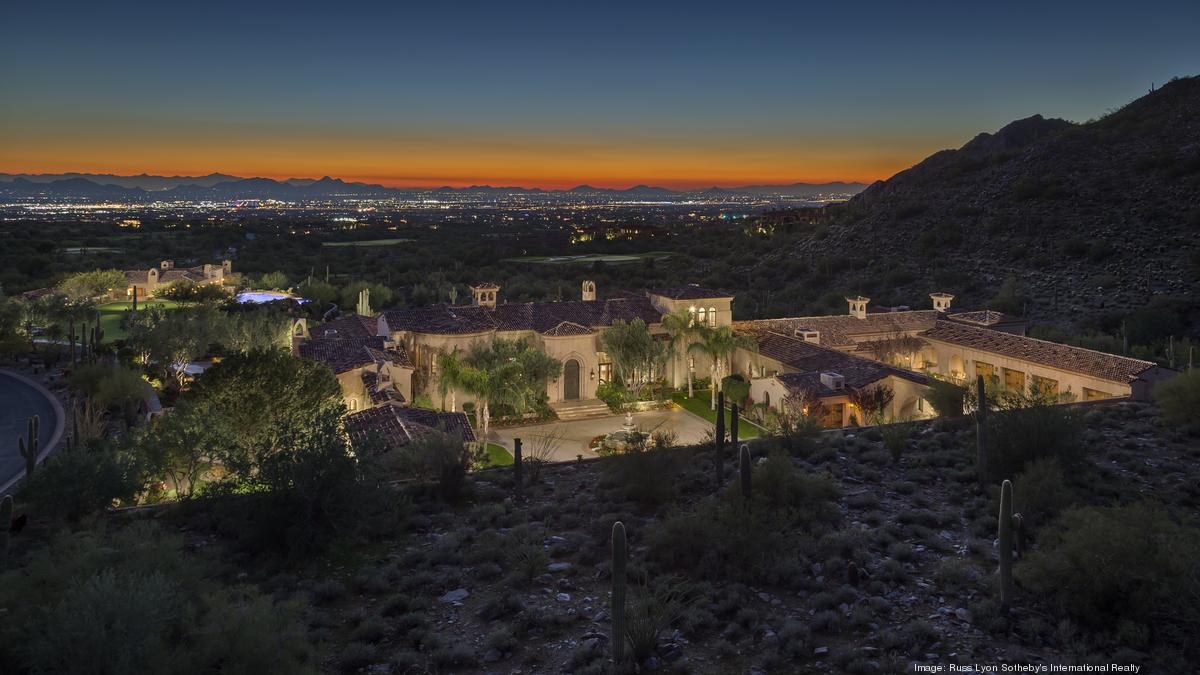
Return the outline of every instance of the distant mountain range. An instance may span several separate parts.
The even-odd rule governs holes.
[[[668,199],[690,196],[752,196],[806,199],[832,195],[849,196],[866,189],[866,184],[853,182],[835,182],[819,184],[759,185],[725,188],[718,187],[696,190],[673,190],[661,187],[640,185],[624,189],[600,188],[584,185],[565,190],[480,185],[461,188],[391,188],[380,185],[345,181],[327,176],[319,179],[293,178],[281,181],[264,178],[246,178],[217,173],[201,176],[156,176],[144,174],[133,176],[78,173],[50,174],[0,174],[0,197],[24,199],[33,198],[144,200],[204,200],[223,201],[249,199],[307,200],[314,199],[381,197],[445,193],[486,196],[515,195],[560,195],[647,199],[661,198]]]

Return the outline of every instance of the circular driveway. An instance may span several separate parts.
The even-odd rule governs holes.
[[[530,426],[492,429],[490,441],[500,444],[511,452],[514,438],[521,437],[527,457],[532,445],[549,440],[553,445],[552,461],[571,461],[581,455],[587,458],[597,456],[588,450],[588,444],[595,436],[622,430],[625,415],[614,415],[605,417]],[[713,430],[713,425],[701,418],[677,407],[670,409],[633,413],[634,424],[642,431],[651,433],[657,430],[672,431],[677,434],[677,443],[681,445],[695,444],[704,440],[706,433]]]
[[[63,430],[63,413],[61,405],[56,398],[37,383],[19,374],[0,369],[0,495],[7,494],[12,485],[24,475],[25,461],[19,450],[18,439],[26,437],[28,418],[37,414],[40,418],[40,456],[44,458],[59,440]]]

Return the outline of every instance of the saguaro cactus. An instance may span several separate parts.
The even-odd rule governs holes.
[[[737,448],[739,447],[739,410],[738,405],[735,403],[730,405],[730,437],[732,447]]]
[[[523,462],[522,451],[522,442],[520,438],[514,438],[513,466],[514,492],[516,498],[521,499],[523,490],[523,473],[522,466]]]
[[[977,375],[977,409],[976,413],[977,431],[977,471],[981,485],[985,485],[988,480],[987,451],[987,426],[988,408],[983,375]]]
[[[1012,483],[1008,480],[1004,480],[1001,487],[1000,510],[998,519],[999,541],[999,564],[1001,603],[1002,609],[1007,610],[1010,605],[1013,588],[1012,572],[1013,552],[1013,526],[1014,520],[1012,506],[1013,497],[1012,490]]]
[[[613,524],[611,539],[612,570],[611,568],[612,588],[611,599],[613,674],[619,673],[624,659],[624,645],[626,626],[625,622],[627,545],[625,529],[622,522],[618,521]]]
[[[73,369],[77,363],[76,344],[76,339],[75,322],[72,316],[69,320],[69,329],[68,331],[70,350],[71,365]]]
[[[18,443],[21,455],[25,458],[26,466],[26,479],[30,479],[37,463],[40,440],[39,442],[40,420],[39,416],[36,415],[28,419],[28,440],[18,437]]]
[[[739,459],[741,492],[744,499],[747,510],[749,510],[751,505],[752,489],[752,472],[750,452],[748,444],[744,443],[740,447]]]
[[[0,502],[0,559],[6,556],[9,544],[9,534],[12,522],[13,502],[11,495],[5,495]]]
[[[719,490],[723,482],[723,464],[725,437],[724,406],[724,393],[719,391],[717,396],[716,423],[714,439],[715,453],[714,457],[715,463],[715,471],[716,485]]]

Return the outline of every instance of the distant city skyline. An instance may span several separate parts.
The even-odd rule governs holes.
[[[214,174],[280,179],[332,177],[393,187],[492,185],[548,188],[658,186],[676,189],[883,179],[941,149],[959,146],[976,134],[1033,114],[1083,121],[1102,115],[1171,77],[1200,73],[1200,54],[1193,31],[1200,22],[1200,2],[1147,2],[1136,10],[1117,2],[1013,3],[983,7],[968,3],[863,3],[852,9],[791,3],[584,5],[460,3],[450,8],[372,2],[354,7],[212,3],[195,4],[65,2],[47,6],[24,2],[9,8],[0,31],[0,173]]]

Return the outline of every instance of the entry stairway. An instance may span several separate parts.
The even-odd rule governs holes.
[[[549,404],[561,421],[572,421],[610,416],[614,415],[606,403],[598,399],[564,401]]]

